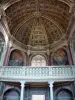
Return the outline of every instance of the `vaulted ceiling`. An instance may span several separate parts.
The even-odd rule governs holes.
[[[66,37],[66,32],[69,22],[71,15],[69,12],[71,8],[71,2],[73,2],[73,0],[14,0],[16,1],[12,0],[5,0],[4,8],[6,15],[7,20],[11,35],[14,37],[20,42],[26,45],[33,45],[31,46],[40,45],[44,45],[42,46],[49,44],[51,45],[52,44],[55,42],[57,42],[63,38],[64,37]]]

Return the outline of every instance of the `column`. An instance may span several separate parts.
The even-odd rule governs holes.
[[[27,62],[27,66],[30,66],[29,57],[31,53],[30,48],[28,45],[27,57],[27,61],[25,62]]]
[[[21,82],[21,91],[20,96],[20,100],[24,100],[24,93],[25,81],[21,81],[20,84]]]
[[[4,66],[8,66],[9,58],[10,54],[10,50],[12,50],[8,47],[6,54],[5,61],[4,62]]]
[[[52,65],[51,64],[51,59],[50,50],[48,48],[46,51],[48,62],[48,66]]]
[[[75,100],[75,80],[73,84],[73,88],[74,92],[73,90],[74,97],[74,100]]]
[[[4,66],[8,66],[8,64],[10,56],[12,45],[13,44],[10,40],[9,42],[6,54],[4,62]]]
[[[67,51],[68,61],[71,66],[73,64],[72,59],[72,54],[71,54],[69,46],[67,46]]]
[[[49,82],[47,83],[49,83],[50,93],[50,100],[53,100],[53,83],[55,82],[51,81]]]

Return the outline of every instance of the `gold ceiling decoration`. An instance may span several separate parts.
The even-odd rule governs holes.
[[[46,45],[50,44],[48,42],[47,34],[45,28],[43,23],[42,25],[42,20],[40,16],[42,15],[38,12],[37,11],[34,15],[35,17],[33,21],[33,24],[31,29],[30,38],[29,36],[29,41],[28,45],[37,46],[37,47]]]
[[[9,28],[12,36],[14,36],[17,40],[26,45],[30,45],[29,44],[33,46],[34,45],[40,45],[38,44],[43,45],[50,44],[50,45],[54,43],[55,42],[59,41],[65,34],[66,37],[66,32],[69,22],[70,18],[70,14],[69,12],[70,8],[69,3],[65,0],[65,3],[64,0],[15,0],[18,2],[12,3],[11,3],[10,7],[9,5],[5,11],[6,15]],[[11,1],[10,2],[14,0],[6,0],[7,2]],[[38,25],[36,24],[35,23],[35,22],[39,24]],[[64,2],[61,2],[62,1]],[[37,30],[39,31],[36,31]],[[35,38],[36,37],[38,38]]]

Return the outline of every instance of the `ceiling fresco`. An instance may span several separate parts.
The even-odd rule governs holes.
[[[14,37],[20,42],[26,45],[36,46],[37,45],[44,45],[42,46],[49,44],[51,45],[52,44],[55,42],[56,42],[63,38],[63,36],[66,36],[66,32],[69,22],[71,15],[69,12],[71,4],[71,2],[75,2],[72,0],[64,0],[66,1],[62,0],[15,0],[15,3],[14,0],[4,0],[4,3],[5,5],[8,4],[7,7],[5,6],[4,10],[5,8],[6,17],[8,24],[11,35]]]

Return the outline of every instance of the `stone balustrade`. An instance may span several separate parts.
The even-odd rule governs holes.
[[[54,80],[58,79],[62,80],[63,79],[75,79],[75,66],[65,66],[61,65],[63,66],[53,66],[39,67],[24,66],[0,66],[0,78],[2,81],[4,77],[5,80],[5,78],[9,79],[7,78],[11,78],[10,81],[13,77],[13,79],[20,79],[18,78],[23,79],[25,80],[26,79],[30,80],[29,79],[33,80],[35,79],[39,80],[37,79],[42,80],[43,79],[44,80],[48,80],[49,79],[53,80],[54,78]]]

